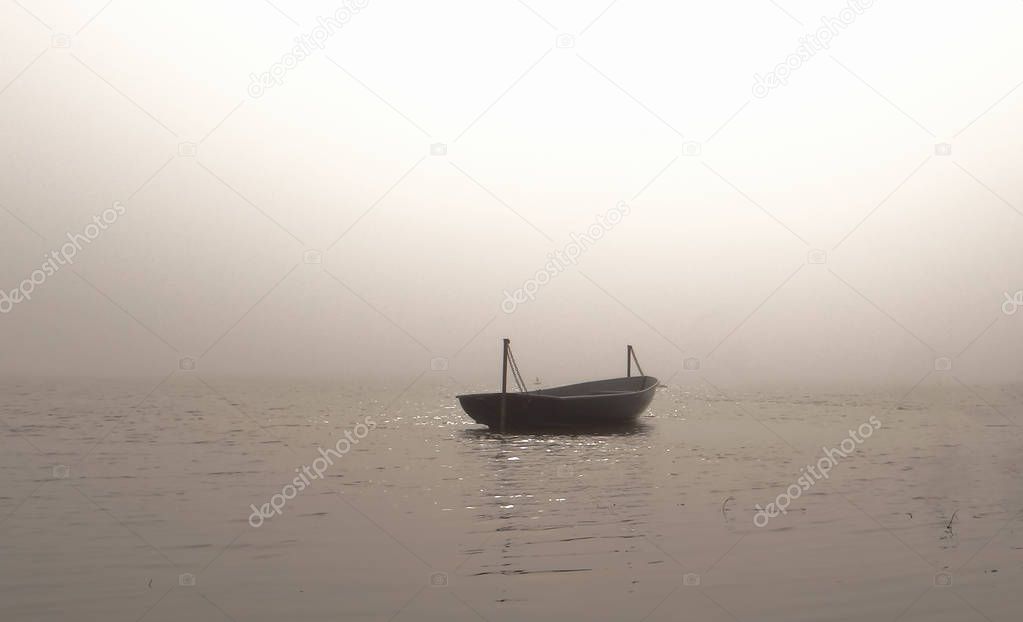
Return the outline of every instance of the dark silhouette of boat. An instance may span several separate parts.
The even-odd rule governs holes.
[[[631,345],[627,347],[628,375],[624,377],[586,382],[546,389],[526,391],[510,349],[509,340],[505,339],[502,384],[502,392],[458,395],[458,399],[464,411],[476,422],[489,426],[491,430],[522,429],[550,429],[607,428],[632,425],[650,404],[659,383],[656,377],[643,375],[633,376],[631,372],[632,361],[636,360],[637,369],[642,372]],[[520,393],[507,392],[507,373],[509,362]]]

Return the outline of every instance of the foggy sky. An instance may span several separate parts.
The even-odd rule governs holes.
[[[119,203],[125,212],[0,319],[0,373],[163,376],[192,356],[201,372],[413,378],[422,371],[463,383],[498,381],[500,337],[510,336],[526,377],[548,383],[623,374],[625,344],[635,344],[646,372],[677,383],[696,373],[737,382],[915,383],[946,356],[957,379],[1002,383],[1020,377],[1023,317],[1002,313],[1006,295],[1023,289],[1023,191],[1018,172],[1023,149],[1023,44],[1018,35],[1023,2],[873,2],[762,98],[753,87],[849,5],[791,0],[718,3],[629,0],[607,4],[562,1],[422,2],[360,0],[345,22],[257,97],[254,79],[312,36],[342,3],[230,2],[55,3],[0,3],[0,289],[10,292],[105,210]],[[510,314],[501,303],[622,201],[629,212]],[[700,371],[682,369],[686,358],[699,361]]]

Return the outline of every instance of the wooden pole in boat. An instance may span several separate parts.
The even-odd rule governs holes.
[[[500,428],[501,434],[505,433],[506,424],[507,396],[507,380],[508,358],[510,340],[507,338],[503,338],[503,352],[501,396],[500,411]]]
[[[627,345],[627,377],[631,377],[631,372],[632,356],[633,349],[632,345]]]

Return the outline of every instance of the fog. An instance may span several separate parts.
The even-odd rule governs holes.
[[[930,374],[967,383],[998,383],[1020,378],[1023,327],[1014,293],[1023,289],[1023,189],[1018,172],[1023,149],[1022,3],[752,1],[737,3],[514,1],[425,3],[395,0],[329,2],[50,2],[0,3],[0,290],[0,373],[33,375],[274,374],[405,381],[424,375],[445,383],[497,385],[501,337],[509,337],[527,379],[554,382],[624,375],[625,344],[634,344],[645,372],[675,384],[700,376],[730,383],[913,385]],[[805,36],[830,31],[823,49]],[[55,258],[78,235],[72,259]]]

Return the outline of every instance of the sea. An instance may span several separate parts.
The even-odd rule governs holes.
[[[179,372],[161,379],[4,379],[0,452],[0,620],[154,621],[501,620],[914,621],[1019,620],[1023,611],[1023,385],[970,386],[933,377],[913,387],[827,389],[730,388],[701,383],[663,387],[635,427],[613,433],[499,435],[473,423],[459,408],[454,386],[425,383],[357,383],[334,379],[221,377]]]

